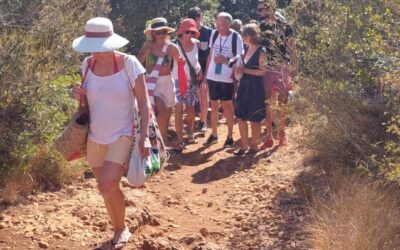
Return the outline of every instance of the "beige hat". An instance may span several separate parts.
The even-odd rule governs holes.
[[[94,52],[106,52],[115,50],[120,48],[126,45],[129,41],[115,33],[114,34],[112,22],[108,19],[103,17],[96,17],[87,21],[85,28],[85,35],[75,39],[72,45],[73,49],[79,52],[87,52],[91,53]]]
[[[168,26],[166,18],[158,17],[151,20],[150,25],[144,32],[145,35],[149,35],[152,31],[163,30],[167,30],[169,34],[170,33],[175,31],[176,30]]]

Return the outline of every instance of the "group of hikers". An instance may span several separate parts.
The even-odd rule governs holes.
[[[210,104],[211,108],[211,133],[203,146],[207,146],[216,143],[218,139],[218,132],[217,128],[220,111],[225,116],[228,130],[228,134],[223,147],[234,147],[234,141],[232,135],[236,117],[239,127],[241,139],[240,147],[233,153],[237,155],[256,153],[259,149],[259,143],[261,131],[261,122],[265,120],[266,130],[266,137],[261,147],[263,149],[272,147],[274,143],[272,132],[273,114],[271,106],[276,102],[280,104],[278,137],[279,145],[287,145],[287,140],[285,134],[285,114],[283,105],[287,103],[289,90],[291,89],[290,59],[294,51],[292,44],[293,31],[290,25],[277,15],[275,7],[262,1],[257,5],[257,12],[262,19],[261,23],[254,20],[242,27],[242,22],[237,19],[233,20],[229,13],[221,12],[215,16],[215,31],[204,25],[202,21],[202,11],[197,7],[191,8],[187,14],[187,18],[183,19],[176,32],[177,36],[176,41],[170,41],[169,34],[175,30],[168,26],[166,18],[156,18],[151,20],[150,27],[143,32],[148,36],[139,53],[138,59],[145,67],[147,72],[153,71],[161,54],[163,55],[154,92],[157,121],[164,141],[168,142],[167,135],[169,121],[173,108],[175,115],[175,129],[177,137],[173,151],[179,153],[183,151],[186,145],[195,143],[194,132],[207,133],[207,115]],[[184,66],[188,83],[187,91],[181,87],[182,82],[178,73],[179,61],[183,58],[186,62]],[[251,123],[251,142],[249,142],[247,121]],[[199,114],[200,121],[195,129],[195,113]],[[185,120],[187,135],[185,140],[183,129]],[[182,118],[185,110],[186,118]],[[166,54],[161,53],[165,48]]]
[[[171,115],[174,110],[177,140],[171,148],[173,152],[181,153],[185,149],[185,145],[196,143],[194,132],[207,133],[207,120],[209,105],[211,106],[210,124],[211,132],[203,146],[208,146],[218,142],[218,121],[222,113],[226,120],[228,134],[223,147],[234,147],[233,130],[236,116],[240,133],[240,146],[234,151],[234,155],[251,155],[260,150],[261,131],[262,122],[266,124],[266,134],[261,149],[273,147],[272,124],[276,115],[278,122],[278,143],[283,146],[287,144],[285,133],[285,107],[291,87],[291,66],[294,62],[293,29],[276,10],[275,3],[259,0],[256,11],[261,21],[253,20],[243,26],[241,20],[234,20],[229,13],[221,12],[215,16],[215,30],[203,25],[201,10],[197,7],[191,8],[177,30],[168,26],[167,19],[160,17],[152,19],[144,31],[146,39],[137,56],[128,55],[117,51],[130,41],[114,33],[110,19],[98,17],[90,19],[85,25],[85,35],[74,40],[73,47],[77,52],[92,53],[82,63],[83,85],[74,85],[73,94],[75,99],[83,101],[90,109],[90,126],[87,144],[87,161],[94,174],[114,230],[114,235],[111,240],[102,245],[100,249],[122,249],[132,235],[125,223],[125,209],[124,196],[119,186],[121,178],[127,171],[131,147],[134,140],[133,126],[135,113],[132,107],[132,97],[141,116],[140,123],[139,150],[142,157],[149,155],[149,146],[145,139],[149,137],[148,125],[151,112],[148,103],[152,104],[163,141],[168,142],[167,134]],[[280,107],[275,115],[272,108],[277,102]],[[176,31],[176,40],[171,41],[169,35]],[[251,141],[248,134],[248,121],[251,125]],[[201,119],[195,128],[196,114]],[[187,135],[183,136],[185,124]]]

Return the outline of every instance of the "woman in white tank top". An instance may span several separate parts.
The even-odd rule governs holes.
[[[189,64],[198,72],[197,76],[197,80],[202,80],[203,76],[198,59],[198,48],[200,44],[198,40],[194,39],[200,35],[195,22],[193,19],[184,19],[181,23],[178,32],[177,31],[178,37],[177,42],[181,60],[185,60],[185,71],[188,82],[186,97],[180,93],[178,74],[178,65],[174,65],[172,74],[175,80],[175,90],[178,103],[175,106],[175,123],[178,142],[174,150],[175,152],[180,153],[184,148],[186,143],[190,143],[194,143],[194,136],[193,136],[195,116],[195,106],[199,105],[198,86],[193,84],[193,79],[191,79]],[[183,140],[183,103],[186,103],[187,118],[186,116],[187,124],[187,128],[188,136],[186,142]]]
[[[84,78],[84,86],[76,85],[73,90],[74,97],[78,100],[86,99],[85,105],[89,106],[91,119],[87,147],[87,160],[95,175],[99,190],[103,198],[109,216],[114,229],[114,235],[111,240],[103,243],[102,249],[120,249],[125,246],[131,235],[129,229],[125,224],[125,207],[124,196],[119,186],[120,180],[127,170],[133,138],[133,128],[134,114],[133,109],[134,101],[131,94],[129,84],[131,84],[141,116],[141,132],[139,140],[139,146],[142,157],[149,155],[149,149],[145,142],[148,137],[149,118],[148,97],[144,79],[144,68],[134,56],[130,56],[114,51],[127,44],[128,40],[114,33],[111,21],[105,18],[96,17],[89,20],[85,27],[85,35],[74,40],[73,47],[76,51],[90,53],[92,55],[86,58],[82,64],[82,74]]]

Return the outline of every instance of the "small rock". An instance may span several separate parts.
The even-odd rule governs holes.
[[[49,248],[49,243],[48,243],[44,241],[40,241],[39,243],[39,247],[43,249],[45,249]]]
[[[8,227],[8,224],[5,222],[1,222],[0,225],[0,229],[4,229]]]
[[[59,233],[54,233],[53,236],[54,238],[59,239],[63,238],[63,235]]]
[[[212,207],[213,206],[213,202],[208,202],[207,206],[210,207]]]
[[[200,232],[203,237],[206,237],[209,233],[207,228],[202,228],[201,227]]]
[[[27,232],[25,235],[26,238],[32,238],[34,235],[34,233],[32,232]]]
[[[207,188],[203,188],[202,191],[203,194],[207,193],[208,189],[207,191]]]
[[[283,237],[284,233],[283,231],[282,231],[278,233],[278,237],[281,238]]]

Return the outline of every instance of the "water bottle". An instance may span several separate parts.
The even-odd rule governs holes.
[[[215,74],[220,75],[222,72],[222,64],[216,64],[215,67]]]

